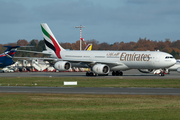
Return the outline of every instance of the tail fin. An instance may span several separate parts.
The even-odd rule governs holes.
[[[57,57],[61,59],[60,51],[66,50],[65,49],[61,47],[55,37],[46,23],[41,23],[41,27],[44,39],[46,49],[48,50],[46,51],[54,51]]]
[[[16,51],[16,48],[19,48],[21,46],[5,46],[3,47],[7,47],[7,48],[4,53],[6,56],[12,58],[14,55]]]
[[[92,44],[88,44],[84,50],[87,51],[91,51],[92,47]]]

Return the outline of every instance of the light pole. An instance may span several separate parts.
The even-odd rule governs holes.
[[[84,28],[86,27],[81,25],[79,26],[75,26],[75,28],[80,28],[80,51],[81,49],[81,44],[82,32],[82,28]]]

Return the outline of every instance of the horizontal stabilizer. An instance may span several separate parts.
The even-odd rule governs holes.
[[[4,54],[9,58],[14,58],[9,55],[5,53]]]
[[[21,47],[19,46],[4,46],[2,47],[7,47],[6,51],[4,52],[9,51],[13,49]]]

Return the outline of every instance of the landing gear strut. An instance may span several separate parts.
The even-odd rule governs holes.
[[[113,71],[112,74],[112,76],[122,76],[123,74],[123,72],[121,71]]]

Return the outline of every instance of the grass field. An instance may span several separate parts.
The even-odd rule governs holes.
[[[34,86],[36,82],[37,86],[40,86],[58,87],[62,87],[64,86],[63,83],[65,81],[77,81],[78,86],[72,86],[75,87],[151,87],[156,88],[154,87],[169,88],[180,88],[180,79],[107,79],[90,77],[80,78],[74,77],[76,78],[70,77],[21,77],[23,78],[17,77],[11,77],[9,78],[0,78],[0,82],[1,86],[8,86],[9,83],[9,86],[17,86],[15,85],[22,86]]]
[[[24,119],[28,120],[35,119],[44,119],[75,120],[102,120],[106,119],[115,120],[153,120],[176,120],[180,119],[180,96],[150,95],[103,95],[81,94],[40,94],[8,93],[0,93],[0,120],[17,120]],[[22,78],[19,77],[15,78],[0,78],[0,82],[1,86],[7,86],[8,84],[11,86],[16,86],[16,84],[19,86],[35,86],[35,82],[38,85],[36,86],[67,87],[63,85],[63,81],[77,81],[79,85],[70,87],[151,87],[176,88],[180,88],[180,79],[153,79],[145,79],[147,80],[139,79],[113,79],[91,78],[75,78],[65,77],[61,78],[45,77],[24,77]]]
[[[150,95],[152,96],[146,95],[88,95],[82,94],[84,95],[74,94],[20,94],[0,93],[0,120],[7,119],[7,120],[24,119],[28,120],[35,119],[52,119],[67,120],[71,119],[76,120],[95,120],[93,119],[100,120],[108,119],[115,120],[123,119],[132,120],[139,120],[143,119],[150,120],[162,120],[169,119],[176,120],[180,118],[180,96],[156,96]]]

